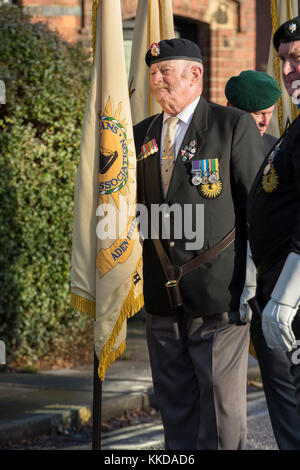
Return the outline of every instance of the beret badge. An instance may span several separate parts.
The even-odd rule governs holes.
[[[150,52],[152,56],[156,57],[160,55],[160,47],[158,43],[152,43],[150,47]]]
[[[295,33],[297,29],[297,27],[296,23],[290,23],[288,27],[289,30],[291,34]]]

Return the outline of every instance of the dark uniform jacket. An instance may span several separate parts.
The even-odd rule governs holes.
[[[249,239],[254,262],[258,266],[267,254],[277,248],[287,237],[291,237],[290,250],[300,253],[300,117],[298,117],[287,130],[284,134],[280,145],[279,150],[274,159],[274,167],[278,176],[278,187],[274,192],[266,193],[262,187],[262,180],[264,168],[266,167],[268,156],[264,161],[256,178],[251,192],[248,217],[249,235]]]
[[[278,140],[278,138],[270,134],[264,133],[262,137],[266,148],[267,153],[269,153],[270,150],[275,144]]]
[[[231,107],[224,107],[207,101],[201,97],[181,146],[181,150],[195,140],[196,152],[192,159],[184,163],[180,150],[177,156],[172,175],[168,192],[164,201],[161,188],[160,161],[159,151],[137,163],[139,184],[141,177],[141,165],[143,165],[143,196],[149,209],[152,204],[166,204],[170,206],[176,203],[182,205],[190,203],[195,210],[196,204],[204,204],[204,246],[198,250],[186,250],[185,243],[192,241],[185,238],[184,233],[181,239],[163,240],[163,245],[172,263],[181,265],[219,242],[236,226],[237,232],[235,242],[214,258],[181,279],[180,286],[185,310],[194,316],[212,315],[231,310],[238,310],[240,297],[244,282],[246,250],[246,205],[250,189],[264,156],[264,145],[253,118],[247,113]],[[160,315],[169,315],[175,312],[170,307],[165,286],[166,278],[151,239],[145,239],[143,253],[144,288],[145,308],[150,313]],[[191,184],[191,160],[218,158],[220,165],[220,176],[223,187],[221,194],[217,197],[206,199],[200,194],[200,187]],[[153,118],[148,118],[135,126],[134,131],[137,156],[141,153],[141,146],[155,138],[159,149],[163,117],[161,113],[147,134],[147,130]],[[195,216],[193,212],[193,222],[195,230]]]

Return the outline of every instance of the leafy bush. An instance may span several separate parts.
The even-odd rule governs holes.
[[[6,84],[6,105],[0,104],[0,309],[0,339],[4,340],[11,358],[25,356],[34,360],[51,351],[59,353],[59,349],[72,342],[87,326],[89,319],[68,307],[69,301],[73,216],[73,202],[75,174],[79,158],[82,123],[90,80],[91,63],[88,56],[79,44],[71,45],[66,43],[46,26],[40,23],[33,24],[29,15],[23,13],[18,7],[0,4],[0,79]]]

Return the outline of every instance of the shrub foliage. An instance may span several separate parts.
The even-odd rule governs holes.
[[[79,157],[82,122],[89,87],[91,64],[88,56],[79,44],[71,45],[66,43],[46,26],[40,23],[32,23],[29,15],[23,13],[19,8],[2,4],[0,0],[0,79],[6,84],[6,105],[0,104],[0,329],[0,339],[5,340],[10,358],[25,356],[34,360],[51,351],[58,353],[63,344],[70,343],[85,329],[88,319],[69,308],[70,277],[73,221],[73,203],[75,175]]]

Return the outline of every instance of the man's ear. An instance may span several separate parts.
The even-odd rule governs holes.
[[[197,83],[200,79],[201,81],[202,69],[200,66],[194,65],[191,67],[192,81],[193,83]]]

